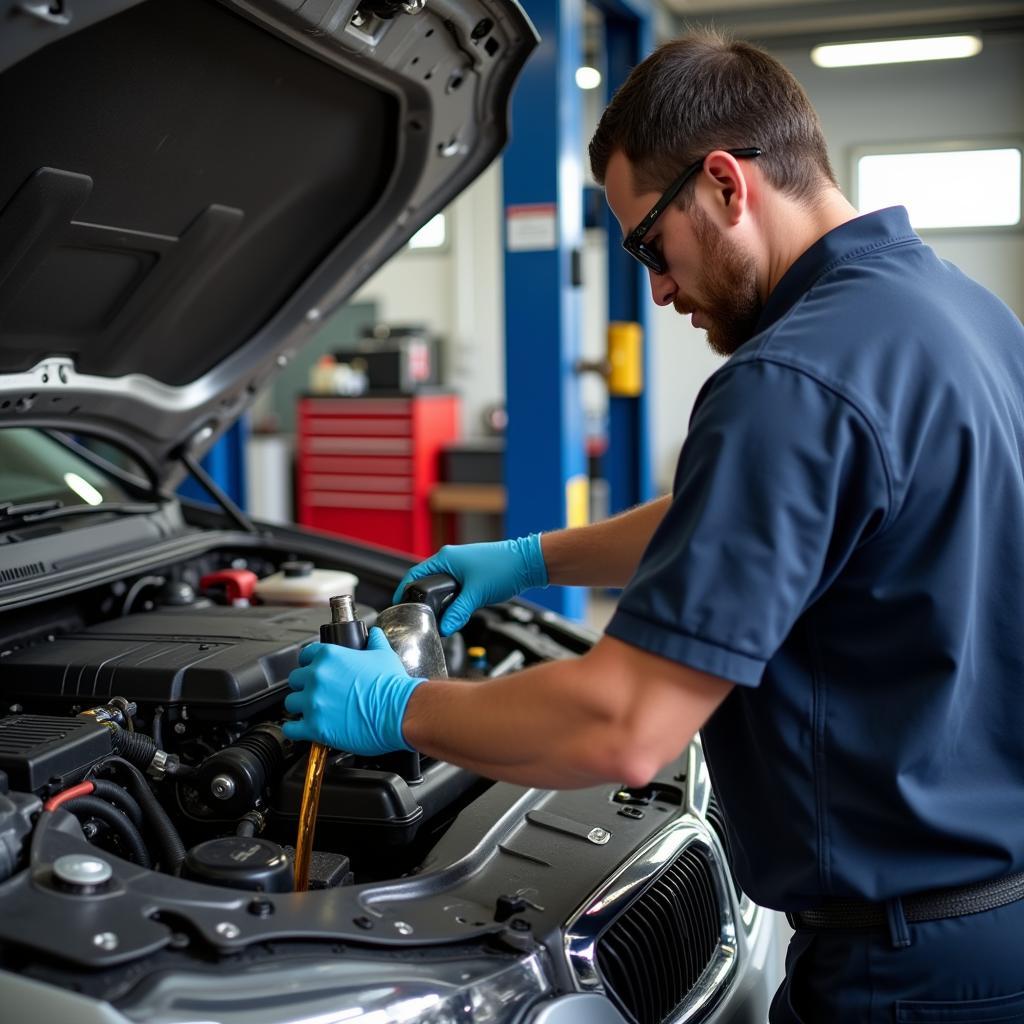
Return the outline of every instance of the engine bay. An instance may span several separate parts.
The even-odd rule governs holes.
[[[394,606],[393,593],[409,562],[402,556],[280,526],[247,533],[224,530],[215,512],[189,509],[190,530],[104,560],[56,564],[54,574],[7,587],[0,600],[0,973],[35,1005],[40,993],[123,1008],[127,1020],[168,1020],[219,1019],[212,998],[250,1015],[254,982],[274,976],[300,1002],[307,999],[303,965],[352,972],[351,991],[329,993],[330,1006],[364,1006],[365,967],[401,974],[398,992],[413,964],[429,980],[449,965],[477,957],[484,972],[519,970],[518,999],[578,991],[576,968],[565,952],[566,928],[591,905],[613,916],[689,842],[701,844],[703,867],[691,878],[694,906],[718,907],[728,930],[734,895],[718,840],[709,824],[710,784],[698,745],[692,744],[647,786],[543,790],[493,780],[405,749],[371,758],[286,739],[288,679],[304,646],[354,622],[387,630],[394,613],[418,612],[416,604]],[[596,641],[594,633],[518,598],[476,610],[462,630],[440,643],[448,675],[467,680],[493,678],[547,660],[579,657]],[[349,593],[314,587],[289,605],[297,577],[335,578]],[[314,760],[324,765],[317,813],[306,813]],[[33,557],[48,537],[12,544],[18,558]],[[717,948],[714,916],[703,912],[709,951]],[[310,995],[309,1009],[288,1019],[312,1019],[326,1005]],[[427,580],[409,598],[428,605]],[[510,1005],[503,987],[487,1005]],[[23,1018],[57,1019],[57,1013],[32,1011]],[[343,602],[353,620],[334,616]]]
[[[21,630],[0,645],[0,835],[24,839],[39,808],[70,813],[92,845],[147,868],[215,885],[255,891],[289,891],[309,744],[289,742],[282,733],[288,674],[330,615],[327,603],[299,594],[307,604],[260,603],[259,580],[322,574],[313,563],[224,551],[120,581],[67,603],[40,631]],[[322,786],[309,881],[314,890],[403,876],[413,872],[462,809],[492,784],[469,771],[405,751],[372,758],[331,750]],[[449,675],[473,678],[505,673],[544,658],[577,654],[541,629],[525,606],[509,606],[479,610],[464,631],[442,641]],[[373,626],[382,601],[371,584],[369,604],[356,586],[355,615]]]

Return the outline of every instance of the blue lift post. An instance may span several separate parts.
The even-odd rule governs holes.
[[[579,524],[586,519],[587,479],[580,382],[575,368],[581,352],[582,306],[578,278],[582,249],[582,102],[574,76],[582,57],[584,0],[534,0],[527,10],[543,40],[519,80],[513,99],[511,118],[512,139],[503,157],[504,199],[506,218],[505,288],[506,387],[509,419],[505,465],[507,498],[506,531],[509,536]],[[586,614],[586,590],[556,587],[527,593],[526,597],[580,621]]]
[[[613,215],[607,210],[608,255],[608,321],[632,321],[640,324],[643,335],[643,390],[638,397],[609,396],[609,444],[603,460],[603,471],[610,488],[610,512],[614,514],[651,499],[654,495],[653,485],[651,407],[648,397],[650,382],[648,276],[646,270],[621,249],[621,231]],[[608,101],[630,72],[653,48],[653,19],[650,3],[643,0],[591,0],[605,16],[605,77]]]

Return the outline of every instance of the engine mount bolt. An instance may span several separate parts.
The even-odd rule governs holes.
[[[274,904],[266,899],[256,897],[251,900],[247,908],[249,913],[260,918],[266,918],[271,916],[275,910]]]
[[[403,921],[398,921],[394,922],[395,929],[400,935],[407,936],[412,934],[414,930],[413,926]]]
[[[229,776],[225,774],[219,774],[212,779],[210,787],[212,793],[217,799],[224,800],[230,799],[235,793],[236,788],[234,780]]]
[[[119,946],[119,938],[114,932],[102,932],[93,936],[93,945],[105,951],[113,951]]]
[[[241,933],[240,927],[231,922],[221,922],[216,925],[215,930],[218,936],[231,940],[238,938]]]
[[[353,923],[358,927],[364,930],[371,930],[374,926],[374,921],[369,917],[364,914],[353,919]]]
[[[66,890],[79,894],[86,895],[95,892],[109,882],[113,873],[110,864],[96,856],[79,854],[69,854],[58,857],[53,864],[54,879]]]
[[[173,725],[173,730],[175,734],[180,735],[184,734],[186,730],[186,726],[182,722],[178,722]]]

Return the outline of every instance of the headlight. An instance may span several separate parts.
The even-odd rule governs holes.
[[[211,975],[178,971],[163,975],[131,1002],[118,1007],[129,1020],[154,1024],[509,1024],[551,989],[538,954],[514,960],[497,955],[456,959],[439,950],[396,951],[394,962],[366,959],[364,954],[341,953],[336,960],[281,959],[234,972]]]

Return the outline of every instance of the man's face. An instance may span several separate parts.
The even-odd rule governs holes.
[[[656,221],[645,241],[661,250],[666,268],[664,275],[648,271],[653,299],[659,305],[672,304],[679,314],[690,315],[693,326],[707,331],[709,346],[719,355],[729,356],[752,336],[762,305],[757,291],[755,258],[729,238],[705,211],[698,195],[685,213],[674,204],[670,205]],[[605,181],[607,200],[625,235],[643,219],[660,197],[657,193],[634,194],[632,167],[620,150],[609,161]]]

